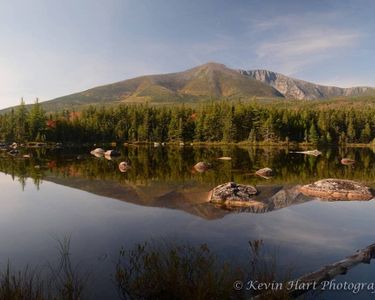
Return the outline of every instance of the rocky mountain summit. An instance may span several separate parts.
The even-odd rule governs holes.
[[[373,88],[367,87],[359,87],[343,88],[332,86],[328,86],[320,85],[286,76],[282,74],[266,70],[239,70],[240,73],[256,80],[267,84],[273,87],[281,93],[286,98],[305,100],[309,100],[334,97],[345,97],[360,96],[373,91]]]

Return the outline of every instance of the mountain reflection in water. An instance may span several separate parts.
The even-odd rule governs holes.
[[[3,152],[0,161],[0,171],[18,178],[23,188],[27,178],[32,178],[34,183],[39,187],[43,181],[47,181],[139,205],[177,209],[208,219],[217,219],[234,212],[264,213],[313,200],[299,193],[298,188],[301,184],[309,183],[322,178],[341,178],[357,180],[371,185],[375,178],[375,172],[372,167],[375,156],[370,148],[347,148],[322,150],[323,154],[317,157],[304,155],[285,148],[197,147],[152,147],[131,145],[120,149],[121,156],[109,160],[88,155],[90,148],[55,150],[48,151],[43,149],[23,150],[19,157],[11,157]],[[248,207],[225,209],[207,202],[209,191],[214,187],[228,181],[255,185],[260,193],[254,197],[255,205]],[[254,175],[256,169],[270,167],[276,175],[268,180]],[[193,167],[199,161],[209,162],[213,167],[202,173],[195,171]],[[355,165],[345,166],[340,163],[341,157],[351,157],[357,161]],[[131,168],[124,173],[119,172],[118,165],[122,161],[130,162]],[[219,160],[218,157],[231,156],[232,160]],[[23,154],[31,154],[31,158],[23,158]]]

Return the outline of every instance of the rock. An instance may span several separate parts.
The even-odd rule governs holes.
[[[348,158],[345,158],[341,159],[341,164],[346,165],[351,165],[355,163],[355,160]]]
[[[32,154],[27,154],[23,155],[23,158],[31,158],[32,156]]]
[[[251,206],[259,202],[253,200],[253,196],[258,192],[256,188],[250,185],[244,185],[238,184],[234,182],[230,182],[223,184],[216,187],[210,192],[209,201],[213,203],[218,203],[227,206]]]
[[[204,172],[211,168],[211,164],[204,162],[201,161],[194,165],[194,169],[200,173]]]
[[[101,148],[97,148],[93,150],[90,153],[93,155],[97,157],[100,157],[104,156],[105,150]]]
[[[233,158],[229,157],[221,157],[217,159],[221,160],[230,160]]]
[[[18,148],[18,144],[15,142],[14,142],[9,146],[13,149],[17,149]]]
[[[297,186],[288,187],[284,187],[276,193],[269,199],[272,204],[272,210],[275,210],[290,206],[295,204],[304,203],[308,201],[311,201],[312,199],[307,197],[300,192],[301,185],[297,185]]]
[[[19,154],[19,151],[15,149],[13,149],[9,151],[8,154],[13,156],[17,156],[15,155]]]
[[[107,157],[111,157],[120,156],[121,154],[121,153],[115,150],[109,150],[107,151],[103,154]]]
[[[160,143],[156,142],[154,142],[154,146],[155,148],[160,146]]]
[[[305,154],[307,155],[318,156],[322,154],[323,153],[319,151],[315,149],[316,150],[301,151],[293,152],[296,153]]]
[[[120,171],[120,172],[124,173],[128,171],[131,167],[127,162],[121,162],[118,167]]]
[[[374,197],[373,190],[370,188],[360,183],[353,181],[349,180],[335,179],[323,179],[311,184],[305,185],[301,187],[300,191],[305,195],[330,200],[369,200]]]
[[[272,177],[273,175],[273,170],[270,168],[264,168],[257,170],[255,173],[256,175],[266,178]]]

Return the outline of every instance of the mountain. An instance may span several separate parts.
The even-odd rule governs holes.
[[[54,111],[64,109],[79,109],[88,105],[115,105],[121,103],[137,103],[148,102],[152,104],[167,104],[187,102],[196,102],[214,99],[250,99],[254,97],[269,99],[294,99],[307,100],[331,98],[375,95],[375,89],[368,87],[341,88],[330,86],[324,86],[293,78],[275,72],[264,70],[236,70],[228,68],[224,64],[208,63],[182,72],[157,75],[147,75],[93,88],[84,91],[42,102],[43,108],[47,111]],[[0,112],[1,113],[9,111],[9,108]]]
[[[283,95],[270,85],[254,79],[249,76],[245,76],[239,72],[228,68],[224,65],[216,63],[208,63],[182,72],[158,75],[148,75],[93,88],[85,91],[57,98],[43,103],[44,107],[56,107],[77,106],[86,104],[123,103],[136,103],[148,101],[152,103],[161,103],[203,100],[213,98],[243,98],[256,96],[263,97],[283,97]]]
[[[360,96],[370,94],[374,92],[374,89],[369,87],[361,87],[343,88],[332,86],[328,86],[320,85],[297,79],[292,78],[279,73],[266,70],[239,70],[240,73],[256,80],[267,84],[273,87],[281,93],[286,98],[305,100],[309,100],[327,98]]]

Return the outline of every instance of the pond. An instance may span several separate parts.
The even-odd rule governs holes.
[[[42,266],[55,260],[57,255],[57,240],[70,235],[72,259],[90,272],[90,278],[94,287],[91,292],[92,299],[118,299],[113,282],[114,266],[121,246],[131,248],[137,243],[149,240],[174,241],[196,245],[205,243],[223,259],[240,265],[248,262],[249,250],[248,241],[261,240],[266,247],[276,252],[281,267],[292,266],[294,276],[298,276],[339,260],[375,242],[375,201],[340,201],[330,202],[312,198],[302,197],[295,199],[280,196],[280,192],[324,178],[352,179],[375,187],[375,154],[371,148],[343,148],[321,149],[322,155],[316,157],[300,154],[286,148],[212,147],[151,147],[130,145],[120,149],[121,156],[111,160],[92,156],[87,148],[51,150],[42,149],[32,150],[32,158],[14,157],[2,153],[0,159],[0,267],[4,267],[9,259],[15,267],[22,267],[28,264]],[[228,210],[206,202],[208,193],[213,187],[229,181],[258,186],[267,205],[261,209]],[[375,274],[373,267],[367,265],[357,267],[347,275],[338,277],[337,280],[362,281],[371,281]],[[211,162],[213,168],[203,173],[195,172],[192,166],[199,161]],[[265,166],[273,169],[274,177],[267,179],[254,175],[255,171]],[[354,295],[350,292],[330,293],[328,298],[351,299]],[[118,163],[127,160],[132,168],[123,173],[118,170]],[[354,165],[343,165],[339,162],[343,156],[357,160]],[[359,294],[364,299],[372,298],[373,294],[366,292]],[[218,160],[226,155],[232,160]]]

